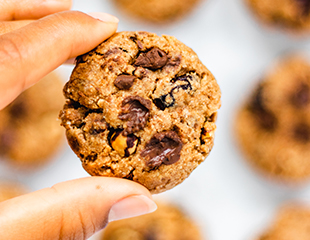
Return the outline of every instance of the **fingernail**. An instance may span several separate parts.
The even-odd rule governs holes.
[[[71,65],[75,64],[75,58],[71,58],[67,60],[63,63],[65,64],[67,64]]]
[[[94,18],[103,22],[114,23],[118,23],[119,21],[119,19],[111,15],[106,13],[97,12],[94,12],[90,13],[86,13],[89,15]]]
[[[109,222],[122,219],[133,217],[153,212],[157,209],[157,207],[154,201],[153,201],[147,197],[142,195],[134,195],[136,196],[131,196],[121,200],[113,205],[111,209],[110,210],[108,220],[109,218]]]

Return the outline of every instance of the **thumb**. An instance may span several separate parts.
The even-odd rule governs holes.
[[[102,13],[96,13],[86,14],[81,12],[71,11],[53,14],[32,22],[21,28],[16,27],[14,31],[4,34],[0,36],[0,109],[4,107],[20,94],[24,90],[31,86],[68,59],[72,58],[91,50],[103,41],[109,37],[116,31],[118,19],[108,14]],[[9,27],[14,29],[14,26]]]
[[[141,215],[156,210],[156,204],[151,200],[151,196],[147,189],[137,183],[127,180],[117,178],[95,177],[89,177],[56,184],[50,188],[44,189],[9,200],[0,204],[0,224],[1,228],[0,235],[0,239],[19,239],[30,240],[43,239],[86,239],[99,230],[105,227],[108,222],[125,218]]]

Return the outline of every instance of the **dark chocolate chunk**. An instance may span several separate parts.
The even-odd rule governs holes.
[[[118,117],[122,120],[127,121],[126,127],[124,133],[125,135],[133,133],[138,131],[144,128],[147,122],[148,117],[149,115],[149,111],[151,108],[151,101],[143,98],[139,96],[129,96],[124,99],[122,103],[122,112]]]
[[[192,88],[190,81],[191,79],[192,81],[192,76],[190,75],[182,75],[171,80],[170,82],[173,84],[181,80],[182,84],[176,86],[171,89],[170,92],[157,98],[153,100],[154,104],[161,110],[165,110],[166,108],[174,106],[175,102],[174,94],[181,89],[184,90],[191,90]]]
[[[145,158],[145,162],[148,167],[152,169],[161,165],[161,164],[170,165],[176,163],[180,158],[180,153],[182,149],[183,144],[180,138],[176,132],[172,131],[168,131],[155,134],[146,145],[144,150],[141,152],[141,156]]]
[[[277,120],[275,116],[272,112],[265,108],[262,95],[263,91],[263,86],[260,85],[255,92],[253,97],[252,100],[249,105],[249,109],[256,117],[256,119],[262,128],[271,131],[275,129],[277,125]]]
[[[136,77],[135,76],[122,74],[123,75],[120,75],[115,79],[114,84],[116,87],[122,90],[126,90],[130,89],[133,84]]]
[[[302,108],[307,106],[309,104],[310,100],[310,89],[308,85],[304,83],[301,83],[300,85],[291,97],[291,101],[294,106],[298,108]]]
[[[301,142],[306,143],[310,141],[310,126],[306,125],[308,124],[301,123],[296,126],[295,127],[293,131],[294,137],[297,141]]]
[[[303,16],[308,16],[310,12],[310,0],[295,0],[299,6],[301,10]]]
[[[168,60],[167,54],[163,51],[157,48],[152,48],[152,49],[145,52],[140,53],[136,60],[134,64],[135,66],[139,66],[150,69],[155,70],[159,69],[166,65],[166,64]]]

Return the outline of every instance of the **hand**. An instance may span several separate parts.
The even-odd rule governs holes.
[[[117,28],[117,19],[111,15],[99,13],[89,15],[79,12],[70,11],[66,12],[58,12],[70,9],[71,1],[61,0],[2,0],[0,5],[0,44],[0,110],[8,104],[24,90],[37,82],[44,76],[67,60],[92,49],[115,32]],[[156,206],[148,190],[136,183],[122,179],[99,177],[90,177],[57,184],[55,186],[22,196],[0,203],[0,239],[20,240],[55,239],[85,239],[104,227],[110,221],[144,214],[155,210]]]

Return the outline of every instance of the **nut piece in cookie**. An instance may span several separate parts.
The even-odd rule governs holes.
[[[203,162],[213,147],[216,114],[221,104],[220,100],[221,94],[219,87],[213,75],[201,62],[196,54],[188,47],[173,37],[169,36],[158,36],[152,33],[144,32],[121,32],[115,34],[91,51],[79,57],[71,76],[64,88],[64,93],[67,99],[66,103],[60,115],[61,123],[65,128],[68,141],[71,147],[80,159],[85,170],[92,175],[116,177],[130,179],[143,185],[153,193],[159,193],[170,189],[184,181],[197,166]]]
[[[112,148],[118,152],[122,157],[128,157],[135,152],[138,143],[138,139],[134,134],[126,135],[125,137],[124,132],[125,131],[119,130],[121,131],[115,131],[112,135],[110,140]]]

